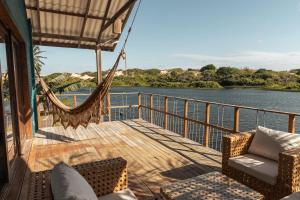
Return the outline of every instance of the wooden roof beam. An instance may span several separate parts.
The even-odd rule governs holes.
[[[39,29],[39,33],[41,33],[41,26],[40,15],[39,0],[36,1],[37,11],[37,17]],[[41,37],[39,37],[39,41],[41,42]]]
[[[59,47],[74,48],[78,48],[78,44],[74,43],[75,44],[67,43],[59,42],[55,42],[41,41],[41,43],[38,42],[40,41],[35,41],[34,39],[33,44],[35,45],[52,46]],[[94,50],[96,49],[96,45],[89,45],[81,44],[80,48],[85,49],[89,49]],[[101,46],[101,49],[105,51],[112,51],[115,49],[111,46]]]
[[[81,17],[85,17],[85,14],[77,13],[75,13],[64,11],[55,10],[43,8],[39,8],[39,11],[44,12],[59,14],[72,16]],[[101,17],[92,15],[87,15],[87,18],[102,20],[110,20],[110,18]],[[37,7],[30,6],[26,6],[26,9],[37,11],[38,10]]]
[[[116,20],[126,11],[137,1],[135,0],[128,0],[128,2],[124,4],[116,14],[106,23],[105,24],[102,31],[99,35],[100,35],[100,39],[101,37],[102,32],[104,32],[109,26],[113,24],[115,20]]]
[[[124,21],[123,22],[122,27],[122,31],[124,29],[127,22],[129,18],[130,14],[127,14],[127,15]],[[128,9],[128,13],[131,13],[134,7],[134,4],[132,4],[132,6]],[[117,40],[119,40],[121,36],[121,35],[120,33],[116,39]],[[117,43],[116,42],[113,46],[114,48],[114,50],[117,45]]]
[[[104,16],[104,18],[106,18],[108,14],[112,0],[108,0]],[[103,22],[100,29],[98,37],[98,44],[100,42],[103,31],[103,30],[105,23],[106,22]]]
[[[91,1],[92,0],[88,0],[87,3],[86,7],[85,14],[82,27],[80,35],[78,42],[78,47],[80,47],[81,39],[83,36],[87,20],[87,16],[89,12]]]
[[[96,44],[97,40],[98,39],[86,37],[81,37],[81,39],[79,36],[63,35],[55,34],[43,33],[39,33],[35,32],[31,34],[33,35],[31,36],[36,37],[41,37],[57,39],[72,40],[76,40],[77,42],[80,38],[81,40],[82,41],[91,42],[95,42]]]

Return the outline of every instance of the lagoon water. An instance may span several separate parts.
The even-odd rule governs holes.
[[[270,91],[251,89],[216,89],[218,90],[210,89],[181,89],[159,88],[129,87],[113,87],[110,92],[139,92],[159,94],[178,97],[191,98],[222,103],[255,107],[257,108],[270,109],[282,111],[300,113],[300,92]],[[258,125],[262,125],[277,129],[287,131],[287,116],[259,113],[259,117],[256,117],[256,111],[244,111],[242,110],[240,114],[240,124],[241,130],[248,130],[254,128]],[[230,128],[233,120],[233,114],[231,110],[225,111],[224,125]],[[212,110],[212,115],[211,120],[216,122],[220,111],[216,108]],[[137,104],[137,98],[131,98],[127,100],[131,104]],[[300,132],[300,116],[297,119],[297,132]],[[81,90],[80,93],[87,93],[87,90]],[[118,101],[117,97],[114,101]]]

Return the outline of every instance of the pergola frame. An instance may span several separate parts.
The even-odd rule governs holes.
[[[111,4],[112,0],[108,0],[105,11],[105,15],[101,17],[89,14],[91,0],[87,0],[85,12],[83,14],[81,13],[69,12],[57,10],[52,9],[40,8],[39,4],[39,0],[37,0],[36,6],[32,6],[26,5],[26,9],[36,11],[37,13],[38,32],[33,32],[32,35],[34,37],[38,37],[38,40],[33,39],[33,44],[50,46],[65,47],[76,48],[93,49],[95,50],[100,49],[104,51],[112,51],[115,49],[116,45],[115,41],[119,40],[121,34],[118,34],[117,38],[107,39],[102,39],[102,35],[105,30],[111,26],[113,26],[114,22],[127,11],[128,11],[125,19],[122,24],[122,31],[126,23],[134,6],[134,5],[137,0],[129,0],[111,17],[107,17]],[[41,30],[41,16],[40,12],[45,12],[49,13],[60,14],[70,16],[74,16],[83,18],[83,23],[81,28],[80,35],[76,36],[72,35],[57,34],[47,33],[43,33]],[[97,39],[83,36],[86,27],[86,23],[88,19],[104,20],[100,30]],[[75,42],[69,43],[42,41],[41,38],[63,39],[64,40],[73,41]],[[80,44],[83,42],[88,42],[95,43],[94,45],[90,44]],[[104,45],[108,43],[112,44],[110,46]]]

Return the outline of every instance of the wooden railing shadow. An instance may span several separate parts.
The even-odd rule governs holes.
[[[164,130],[165,129],[161,128],[160,129],[156,127],[152,128],[148,126],[144,125],[150,123],[146,122],[144,123],[138,120],[125,120],[127,121],[122,121],[122,122],[131,128],[143,134],[153,140],[157,142],[167,148],[177,153],[188,160],[192,162],[201,168],[203,168],[207,171],[221,171],[221,152],[220,154],[214,153],[212,153],[216,151],[207,151],[203,152],[197,151],[186,143],[182,143],[172,138],[173,136],[174,135],[170,136],[169,135],[160,133],[160,130]],[[204,162],[200,162],[193,158],[186,155],[184,151],[188,151],[198,155],[201,156],[205,157],[207,160],[212,162],[217,163],[217,166],[212,166],[209,164]],[[184,148],[180,149],[177,147],[173,147],[170,145],[165,142],[172,142]],[[159,139],[154,136],[158,135],[164,139]],[[207,148],[207,150],[210,148],[204,147],[203,148],[203,149]],[[213,157],[217,157],[219,159],[217,159]],[[176,134],[175,137],[177,137]],[[144,129],[145,131],[142,130]]]
[[[204,174],[207,173],[207,172],[200,168],[199,167],[197,164],[190,164],[177,168],[173,168],[170,170],[165,171],[161,172],[161,174],[162,176],[178,180],[183,180],[194,177],[198,175]],[[189,172],[193,172],[194,173],[189,173]],[[183,177],[182,174],[185,174]]]
[[[55,132],[50,132],[42,130],[38,130],[37,134],[42,135],[46,137],[41,137],[37,135],[35,136],[36,138],[49,139],[61,142],[71,142],[78,141],[73,138],[63,135],[54,133]]]

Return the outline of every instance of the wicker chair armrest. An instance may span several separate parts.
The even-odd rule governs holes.
[[[127,163],[127,161],[122,158],[116,158],[94,162],[88,163],[81,165],[73,166],[87,181],[92,187],[98,197],[125,189],[128,187]]]
[[[242,133],[240,134],[232,134],[223,136],[222,153],[222,172],[227,175],[229,175],[230,171],[229,169],[228,162],[229,158],[241,155],[246,153],[248,149],[253,138],[254,134],[246,133]]]
[[[253,138],[254,134],[248,133],[242,133],[238,134],[232,134],[223,136],[223,158],[224,156],[227,158],[238,156],[246,153],[250,145]]]
[[[285,151],[279,154],[278,178],[278,182],[279,180],[283,185],[283,186],[287,188],[289,192],[293,192],[300,191],[300,148],[296,148],[298,149],[294,149],[286,151]]]
[[[94,191],[98,197],[127,188],[128,184],[127,167],[127,162],[122,158],[115,158],[111,159],[81,164],[73,166],[87,181],[92,187]],[[28,199],[35,199],[44,200],[53,199],[51,189],[50,182],[51,174],[51,170],[46,170],[48,171],[34,172],[31,175],[31,179],[29,192]]]

